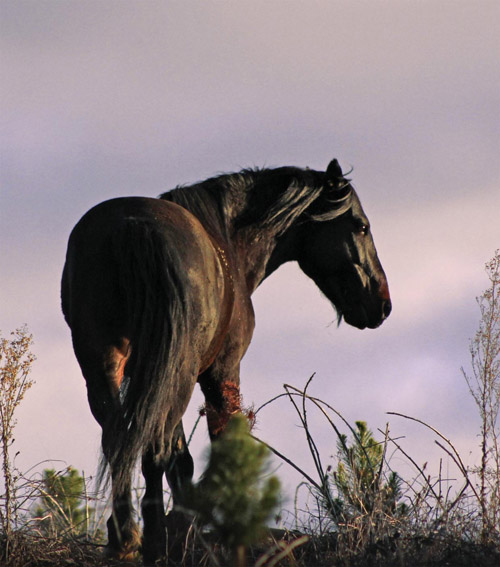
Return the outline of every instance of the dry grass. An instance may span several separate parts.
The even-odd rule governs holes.
[[[5,538],[1,539],[0,564],[12,567],[46,567],[50,566],[57,567],[70,566],[93,567],[110,566],[114,564],[103,553],[103,547],[90,541],[85,541],[69,538],[40,536],[36,532],[29,530],[14,531],[9,543],[9,547],[7,551]]]
[[[338,411],[323,401],[308,394],[309,381],[304,389],[287,386],[281,397],[289,400],[302,425],[316,471],[316,478],[303,473],[304,481],[300,488],[307,491],[307,504],[291,514],[293,530],[272,530],[262,543],[247,549],[246,566],[273,567],[277,565],[293,567],[445,567],[491,567],[500,565],[500,533],[491,532],[486,543],[482,531],[480,497],[474,472],[465,467],[451,440],[426,423],[418,422],[434,435],[446,458],[454,463],[459,474],[454,488],[450,488],[448,479],[443,477],[440,466],[435,478],[417,464],[388,430],[380,431],[382,460],[373,475],[373,483],[369,486],[371,507],[366,506],[366,486],[358,486],[359,493],[349,495],[361,505],[357,513],[333,514],[339,494],[334,479],[335,468],[331,465],[325,468],[311,429],[309,415],[314,411],[319,412],[331,427],[333,444],[341,438],[346,443],[341,428],[350,432],[352,442],[356,444],[356,429],[349,424]],[[85,490],[83,497],[90,507],[97,507],[99,519],[85,530],[70,525],[52,536],[42,535],[30,514],[41,493],[40,479],[30,480],[17,475],[23,489],[12,492],[18,495],[16,514],[19,520],[8,536],[0,533],[0,565],[8,567],[74,566],[97,567],[125,565],[106,556],[105,547],[97,534],[102,533],[102,520],[107,516],[105,500]],[[169,565],[177,567],[231,567],[231,550],[226,549],[211,533],[203,530],[193,523],[187,535],[182,554],[170,559]],[[415,471],[414,479],[403,481],[400,499],[405,508],[388,509],[385,490],[392,471],[386,455],[395,452],[411,463]],[[301,473],[301,466],[272,449],[281,458]],[[139,555],[131,565],[142,566]],[[142,488],[136,490],[136,500],[140,499]],[[359,447],[359,453],[367,452],[367,447]]]
[[[247,566],[272,567],[276,565],[294,567],[429,567],[434,566],[469,567],[497,567],[500,563],[500,550],[493,545],[465,542],[449,534],[439,533],[398,535],[384,540],[379,540],[356,551],[347,550],[347,541],[340,543],[340,535],[332,534],[307,538],[294,533],[288,533],[283,540],[270,537],[262,544],[247,549]],[[38,537],[31,533],[15,533],[8,564],[0,554],[0,564],[12,567],[122,567],[127,564],[106,557],[103,547],[89,542],[69,539]],[[191,532],[187,540],[184,555],[168,564],[174,567],[231,567],[230,554],[207,534],[203,536]],[[128,565],[141,566],[142,562],[138,559]]]

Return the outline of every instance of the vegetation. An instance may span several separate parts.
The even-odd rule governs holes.
[[[467,468],[449,437],[415,417],[393,414],[418,423],[432,433],[449,464],[459,473],[452,488],[441,463],[435,476],[413,459],[388,429],[372,432],[363,420],[351,426],[337,410],[324,401],[308,394],[312,376],[303,389],[286,384],[284,393],[263,405],[255,414],[282,397],[289,401],[304,431],[316,475],[309,475],[296,463],[250,435],[247,419],[239,415],[232,418],[220,440],[213,444],[203,479],[190,489],[186,502],[194,518],[181,556],[172,565],[194,566],[253,565],[257,567],[272,567],[276,565],[332,567],[453,566],[493,567],[500,564],[500,457],[498,417],[500,405],[500,252],[485,266],[490,286],[478,299],[481,316],[478,330],[470,344],[471,372],[462,371],[479,412],[480,463],[475,467]],[[28,350],[32,339],[25,329],[18,329],[11,340],[2,339],[0,407],[4,493],[1,497],[0,564],[11,567],[66,566],[96,567],[114,565],[104,554],[95,524],[95,502],[87,495],[85,478],[70,467],[61,472],[45,468],[40,480],[28,483],[14,468],[10,454],[15,424],[14,412],[32,383],[28,376],[34,358]],[[305,481],[298,487],[293,526],[286,530],[268,529],[278,499],[279,482],[269,474],[269,449],[301,473]],[[331,444],[337,458],[327,465],[317,446],[309,417],[311,412],[321,415],[332,429]],[[414,478],[407,480],[392,469],[389,455],[396,453],[415,468]]]
[[[15,412],[33,382],[29,377],[31,370],[31,366],[35,358],[30,350],[33,340],[26,327],[22,327],[11,333],[12,338],[10,340],[0,335],[0,428],[2,459],[2,467],[4,482],[4,490],[2,506],[0,506],[0,522],[5,543],[5,555],[8,557],[12,541],[12,530],[16,523],[18,510],[16,494],[17,484],[17,472],[13,465],[10,450],[14,440],[13,434],[16,423]]]
[[[248,420],[243,414],[236,414],[229,421],[225,431],[219,440],[212,444],[208,464],[202,479],[192,490],[190,501],[196,518],[201,525],[209,526],[220,541],[232,550],[233,554],[232,564],[243,567],[245,563],[245,548],[259,541],[265,532],[266,525],[278,503],[280,484],[275,476],[264,478],[268,464],[269,450],[264,446],[250,438]]]
[[[74,468],[69,467],[65,470],[57,473],[55,469],[45,469],[42,474],[42,480],[38,489],[42,494],[32,512],[34,523],[41,535],[54,537],[60,534],[70,533],[76,536],[89,533],[90,525],[94,515],[94,509],[89,506],[89,500],[85,497],[86,485],[84,477]]]
[[[495,256],[486,265],[486,271],[491,285],[477,300],[481,314],[479,328],[470,344],[472,375],[462,371],[478,409],[481,422],[480,433],[481,463],[474,471],[479,477],[479,503],[481,510],[481,539],[484,544],[490,542],[500,534],[500,433],[498,427],[498,419],[500,408],[500,250],[497,250]]]
[[[339,461],[337,468],[332,474],[332,480],[338,495],[335,501],[336,506],[334,510],[329,510],[337,524],[351,522],[358,518],[368,516],[378,508],[382,514],[400,516],[405,514],[407,509],[404,503],[398,503],[402,497],[402,480],[396,472],[391,471],[387,480],[383,480],[382,475],[384,468],[384,444],[376,441],[371,432],[364,421],[357,421],[355,435],[349,445],[347,441],[347,436],[342,433],[337,442]]]

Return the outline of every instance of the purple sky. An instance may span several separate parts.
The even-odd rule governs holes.
[[[426,420],[454,440],[469,464],[477,446],[478,419],[459,368],[469,364],[468,339],[474,335],[480,314],[474,300],[489,283],[482,267],[500,245],[500,189],[499,160],[500,138],[499,5],[497,1],[303,1],[175,2],[3,0],[0,4],[2,42],[0,248],[0,326],[4,335],[26,322],[36,341],[35,385],[20,408],[16,444],[22,470],[44,459],[58,459],[93,474],[98,454],[99,431],[88,410],[84,386],[59,307],[59,282],[69,232],[84,212],[99,201],[122,195],[155,196],[175,185],[250,166],[295,165],[323,169],[334,156],[348,169],[371,221],[379,254],[389,279],[394,313],[380,329],[361,332],[344,324],[337,330],[334,312],[312,283],[294,265],[286,266],[264,283],[254,296],[257,324],[253,342],[242,366],[242,389],[246,402],[258,405],[282,391],[284,381],[300,387],[316,371],[311,390],[351,420],[365,419],[373,429],[386,427],[386,411],[398,411]],[[290,405],[283,401],[262,411],[257,434],[312,472],[303,435]],[[402,443],[419,462],[439,459],[429,434],[391,416],[391,432],[407,437]],[[335,440],[321,418],[310,416],[325,457],[335,452]],[[297,478],[282,466],[278,472],[291,495]],[[193,449],[199,455],[207,444],[206,434],[200,430]],[[187,420],[191,423],[202,398],[197,394]],[[395,459],[396,470],[405,466]]]

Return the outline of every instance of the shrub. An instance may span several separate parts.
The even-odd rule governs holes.
[[[234,564],[240,566],[244,565],[244,549],[260,539],[277,503],[280,485],[276,476],[265,477],[268,465],[269,449],[250,438],[247,418],[241,414],[236,414],[230,419],[224,432],[219,439],[212,444],[209,460],[202,479],[197,485],[193,486],[188,500],[200,523],[211,528],[220,541],[232,550],[234,558]]]
[[[494,256],[486,265],[486,272],[490,281],[490,286],[477,300],[481,315],[478,331],[470,343],[472,375],[467,374],[463,368],[462,371],[478,409],[481,421],[480,432],[481,464],[473,470],[479,477],[479,503],[481,510],[481,538],[484,544],[500,536],[500,431],[497,424],[500,408],[500,250],[497,250]]]
[[[45,536],[54,536],[66,534],[79,535],[88,533],[90,521],[94,515],[94,509],[89,507],[85,492],[85,480],[76,469],[69,467],[64,471],[58,472],[54,469],[45,469],[42,474],[42,479],[39,489],[41,495],[36,507],[32,510],[32,515],[41,534]]]
[[[10,455],[10,449],[14,440],[13,436],[16,423],[14,415],[17,408],[23,399],[28,389],[33,385],[33,381],[29,377],[35,357],[30,350],[33,340],[26,327],[22,327],[10,333],[13,338],[9,339],[0,336],[0,430],[4,489],[3,502],[0,508],[0,523],[6,542],[6,559],[9,554],[9,548],[13,527],[17,519],[16,493],[17,479],[17,474]]]

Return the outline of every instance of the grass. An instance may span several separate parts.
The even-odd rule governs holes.
[[[498,530],[492,532],[486,543],[481,534],[481,507],[474,473],[467,468],[450,440],[434,428],[422,422],[421,426],[431,431],[446,457],[454,463],[460,474],[453,489],[439,466],[437,476],[431,477],[424,466],[418,465],[388,430],[378,432],[381,441],[374,441],[376,435],[361,437],[359,427],[350,425],[335,408],[308,393],[310,379],[303,390],[289,385],[281,396],[288,399],[302,425],[316,473],[315,478],[302,471],[303,465],[295,463],[271,448],[277,455],[304,475],[300,490],[306,490],[306,507],[292,511],[289,530],[269,530],[261,542],[246,549],[245,565],[260,567],[271,567],[277,565],[300,567],[402,567],[456,566],[491,567],[500,565],[500,535]],[[96,520],[92,529],[84,530],[71,525],[52,536],[42,535],[26,511],[33,508],[33,499],[41,497],[34,482],[24,481],[30,496],[24,503],[24,512],[20,511],[18,524],[11,535],[8,550],[5,533],[0,541],[0,564],[11,567],[68,566],[94,567],[120,565],[105,556],[102,535],[102,521]],[[231,553],[210,530],[204,529],[193,522],[186,538],[183,556],[169,564],[186,566],[232,566]],[[310,413],[320,412],[332,429],[332,440],[336,443],[339,459],[336,466],[325,467],[310,427]],[[391,505],[387,503],[387,486],[393,474],[387,454],[403,456],[417,472],[412,480],[401,479],[400,489]],[[347,473],[358,480],[347,485],[339,483],[340,462],[351,466]],[[88,507],[96,507],[96,499],[85,492]],[[104,502],[98,502],[97,511],[106,507]],[[340,429],[348,430],[349,434],[345,436]],[[139,557],[134,565],[141,565]]]

